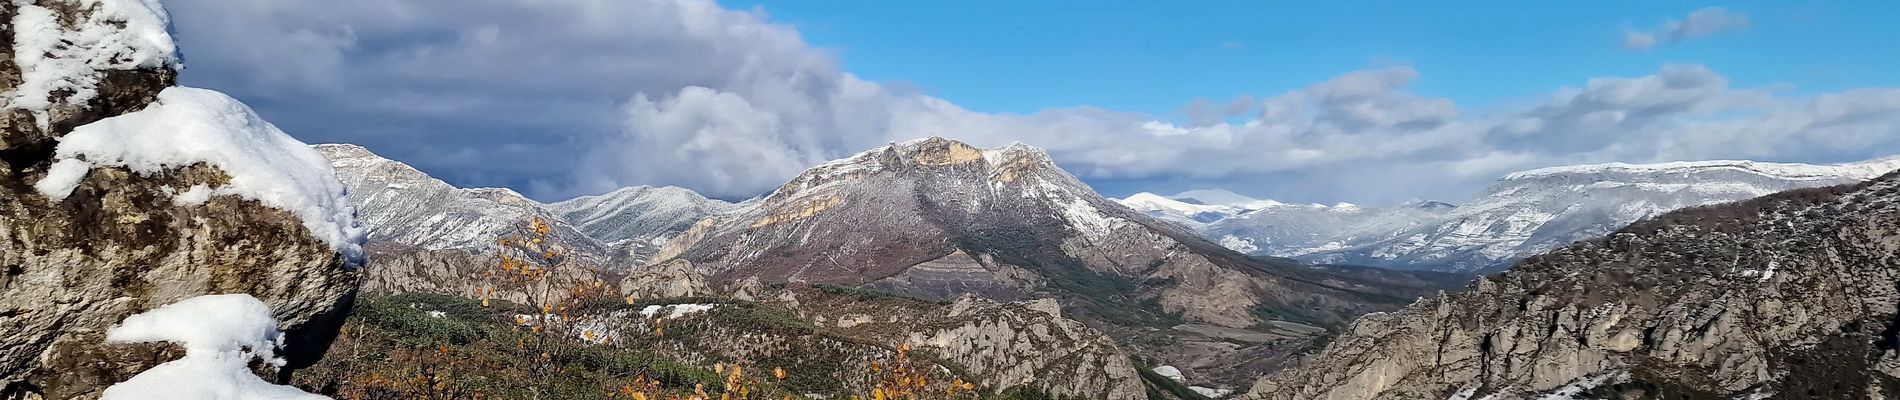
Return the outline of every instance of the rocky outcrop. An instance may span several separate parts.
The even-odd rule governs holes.
[[[1324,350],[1296,366],[1258,380],[1247,399],[1328,399],[1521,398],[1556,392],[1608,398],[1891,398],[1900,393],[1900,318],[1900,176],[1891,174],[1863,184],[1785,192],[1744,202],[1678,211],[1627,227],[1606,237],[1532,258],[1501,275],[1477,281],[1468,292],[1427,299],[1398,312],[1364,317]]]
[[[88,153],[61,145],[75,128],[134,113],[171,96],[177,66],[162,10],[150,9],[151,2],[108,0],[46,0],[0,3],[0,17],[10,21],[0,39],[12,44],[0,57],[0,92],[6,97],[0,117],[0,255],[0,398],[91,398],[107,386],[177,355],[172,348],[153,345],[104,345],[104,331],[126,316],[202,294],[247,293],[269,304],[286,335],[286,372],[312,363],[324,353],[356,291],[353,264],[360,260],[347,211],[287,209],[286,204],[326,205],[343,194],[324,164],[299,175],[329,178],[301,188],[331,198],[271,197],[244,193],[242,185],[256,182],[251,170],[220,167],[222,158],[186,165],[143,165],[129,158],[85,158]],[[294,142],[232,101],[215,110],[237,118],[218,123],[260,123],[243,126],[256,131],[215,133],[256,138],[255,145]],[[243,157],[261,157],[281,166],[298,166],[315,154],[298,154],[297,149],[255,149]],[[229,98],[189,90],[178,92],[167,107],[190,107],[189,100],[224,102]],[[305,218],[324,211],[338,220],[312,221]],[[54,168],[55,160],[82,168]],[[193,129],[217,129],[224,125],[206,124]],[[318,232],[323,225],[342,230]]]
[[[836,333],[883,343],[905,343],[938,361],[958,368],[985,386],[996,388],[1024,385],[1044,388],[1058,394],[1095,399],[1137,399],[1146,396],[1139,375],[1135,371],[1129,354],[1103,333],[1061,315],[1061,307],[1055,300],[1045,299],[1020,303],[1004,303],[967,295],[949,303],[932,303],[906,299],[858,295],[838,296],[802,288],[788,288],[765,295],[763,301],[797,310],[805,318]]]
[[[619,281],[618,287],[621,294],[638,298],[677,298],[711,295],[703,276],[698,273],[691,263],[683,260],[672,260],[661,263],[638,268]]]
[[[567,289],[603,286],[609,283],[592,265],[572,264],[557,268],[550,274],[533,284],[514,289],[498,287],[487,280],[485,273],[496,272],[499,259],[494,256],[455,249],[430,250],[386,242],[371,242],[364,247],[370,256],[370,262],[363,270],[362,292],[366,294],[387,295],[410,293],[444,294],[478,299],[489,298],[526,303],[532,290],[545,301],[560,302],[570,299]]]
[[[423,293],[455,295],[473,298],[479,297],[481,271],[498,262],[493,258],[458,250],[429,250],[385,242],[373,242],[364,246],[371,262],[364,270],[361,291],[366,294],[383,295],[407,293]]]
[[[1054,393],[1104,399],[1124,399],[1143,398],[1144,394],[1138,375],[1126,354],[1107,337],[1076,321],[1061,317],[1059,304],[1047,299],[1018,306],[1011,306],[967,295],[951,304],[941,313],[909,329],[907,343],[936,352],[951,362],[985,378],[985,382],[999,387],[1021,383],[1034,383]]]

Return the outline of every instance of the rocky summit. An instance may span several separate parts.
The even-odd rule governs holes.
[[[1895,348],[1900,289],[1900,174],[1890,174],[1865,183],[1784,192],[1747,201],[1677,211],[1631,225],[1604,237],[1533,257],[1503,274],[1478,280],[1466,292],[1428,298],[1401,311],[1362,318],[1324,350],[1293,367],[1260,379],[1245,397],[1257,399],[1513,399],[1556,394],[1592,398],[1890,398],[1900,394],[1900,353]]]
[[[316,362],[327,350],[356,291],[361,236],[343,199],[343,189],[321,158],[228,97],[207,90],[173,87],[179,65],[162,10],[107,0],[74,0],[0,3],[0,20],[10,21],[0,39],[10,43],[0,59],[0,203],[0,398],[94,398],[107,386],[179,355],[173,346],[104,344],[105,330],[127,316],[203,294],[243,293],[267,302],[285,335],[281,376]]]
[[[1350,267],[1315,268],[1283,260],[1246,257],[1104,198],[1055,165],[1044,151],[1021,144],[986,150],[945,139],[931,138],[893,144],[809,169],[752,206],[701,222],[663,247],[661,258],[688,262],[717,284],[753,279],[879,289],[928,299],[951,300],[969,293],[996,300],[1056,299],[1067,315],[1116,332],[1128,343],[1138,336],[1189,337],[1201,345],[1155,346],[1153,354],[1183,362],[1236,354],[1269,343],[1284,345],[1313,338],[1311,326],[1334,326],[1364,313],[1391,309],[1420,295],[1462,282],[1457,276],[1401,273]]]

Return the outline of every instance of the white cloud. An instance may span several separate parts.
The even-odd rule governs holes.
[[[1581,162],[1748,158],[1796,161],[1842,160],[1900,151],[1900,90],[1870,89],[1799,98],[1730,84],[1722,75],[1698,65],[1668,65],[1647,76],[1593,78],[1523,108],[1467,113],[1451,101],[1405,90],[1421,73],[1404,65],[1355,71],[1284,93],[1189,103],[1180,110],[1185,120],[1091,107],[1051,108],[1028,114],[973,112],[944,99],[858,78],[839,69],[832,53],[806,44],[794,27],[771,22],[761,10],[728,10],[706,0],[328,0],[174,0],[171,4],[191,69],[186,80],[232,92],[307,141],[356,141],[461,184],[509,184],[548,200],[642,183],[687,186],[716,196],[743,197],[769,190],[808,166],[894,141],[936,134],[990,147],[1020,141],[1047,148],[1070,171],[1094,181],[1168,180],[1276,196],[1294,194],[1325,201],[1377,202],[1464,194],[1511,170]],[[1662,43],[1729,30],[1747,24],[1737,13],[1699,11],[1654,33]],[[256,38],[294,38],[292,49],[270,49]]]
[[[1673,44],[1689,39],[1742,30],[1748,27],[1750,22],[1745,14],[1719,7],[1708,7],[1693,11],[1682,20],[1670,20],[1652,30],[1627,32],[1623,44],[1625,48],[1636,50],[1647,50],[1659,45]]]

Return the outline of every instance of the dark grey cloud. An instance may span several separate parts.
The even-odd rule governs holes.
[[[169,4],[187,60],[186,82],[233,93],[306,142],[356,142],[462,185],[507,185],[547,200],[638,184],[680,184],[715,196],[746,197],[771,189],[808,166],[893,141],[937,135],[991,147],[1021,141],[1046,148],[1067,168],[1091,181],[1119,188],[1141,183],[1221,185],[1246,193],[1321,201],[1385,202],[1463,194],[1513,170],[1581,162],[1746,158],[1792,161],[1837,161],[1900,152],[1900,90],[1869,89],[1802,97],[1733,86],[1717,72],[1697,65],[1668,65],[1647,76],[1593,78],[1524,107],[1472,114],[1450,100],[1407,91],[1421,72],[1405,66],[1368,68],[1287,92],[1187,104],[1181,122],[1149,114],[1088,107],[1052,108],[1026,114],[972,112],[947,100],[856,77],[839,68],[833,53],[806,44],[795,28],[771,22],[762,10],[727,10],[708,0],[172,0]],[[1718,31],[1692,16],[1668,28],[1689,37]]]

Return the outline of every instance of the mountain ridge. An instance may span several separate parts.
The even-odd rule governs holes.
[[[1391,268],[1469,272],[1496,271],[1523,257],[1610,232],[1628,223],[1676,209],[1746,199],[1790,189],[1831,185],[1868,179],[1900,167],[1900,156],[1856,162],[1824,165],[1733,160],[1690,161],[1649,164],[1606,163],[1542,168],[1509,174],[1465,204],[1428,213],[1397,212],[1407,207],[1375,208],[1377,215],[1308,215],[1297,210],[1269,208],[1246,213],[1197,227],[1203,234],[1224,245],[1253,254],[1289,257],[1309,262],[1358,264]]]

